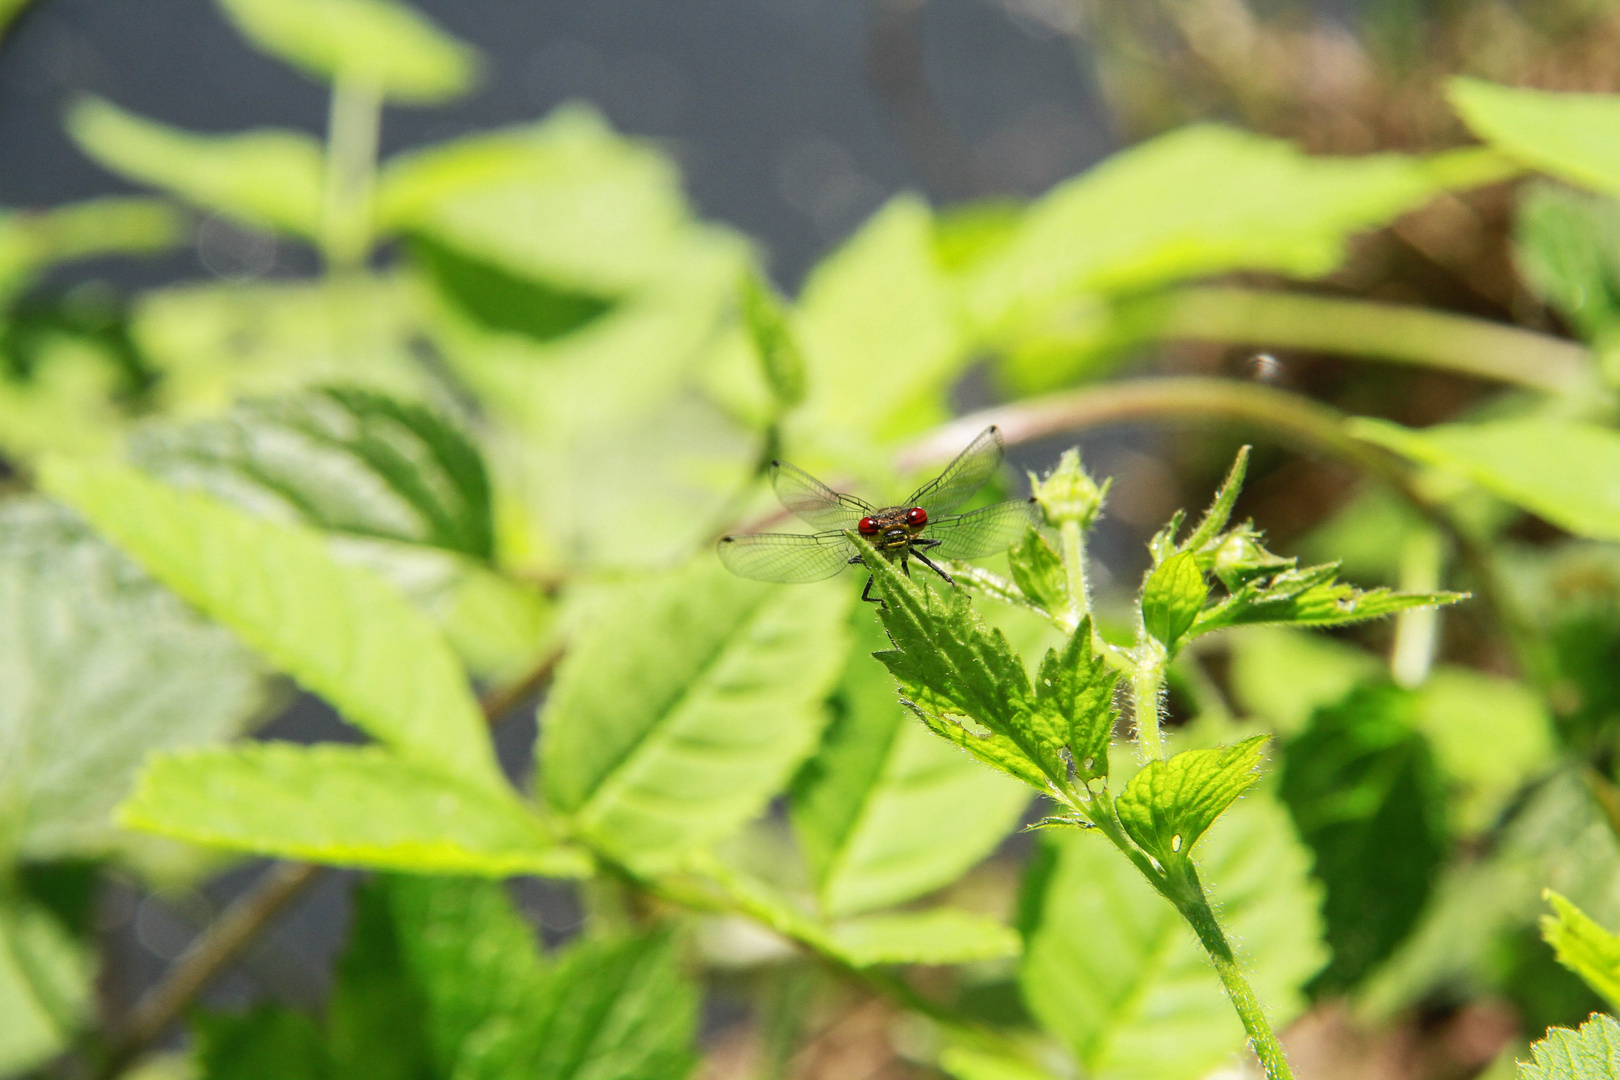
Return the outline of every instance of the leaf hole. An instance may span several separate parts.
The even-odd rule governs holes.
[[[1177,852],[1181,851],[1182,837],[1178,834],[1171,838],[1170,846],[1172,851]]]

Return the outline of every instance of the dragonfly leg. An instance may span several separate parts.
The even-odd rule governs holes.
[[[913,549],[910,554],[941,577],[948,583],[954,587],[955,583],[951,576],[929,559],[920,551]]]
[[[870,575],[865,585],[860,599],[865,602],[869,602],[878,604],[882,607],[883,603],[882,598],[870,596],[870,590],[875,582],[875,578]]]

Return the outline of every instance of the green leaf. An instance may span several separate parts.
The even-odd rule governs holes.
[[[112,808],[128,791],[148,751],[208,743],[234,736],[266,707],[263,681],[253,657],[225,631],[202,620],[64,510],[40,500],[13,498],[0,505],[0,762],[0,833],[11,854],[34,860],[105,854],[120,842],[109,821]]]
[[[1013,579],[1024,596],[1048,612],[1056,613],[1068,610],[1069,602],[1067,573],[1060,558],[1036,528],[1030,525],[1023,538],[1008,551],[1009,568]]]
[[[515,274],[508,269],[420,235],[411,237],[409,248],[414,262],[442,295],[487,330],[525,335],[541,343],[577,334],[613,310],[614,301],[590,293]]]
[[[1438,766],[1450,789],[1449,798],[1453,827],[1464,833],[1486,832],[1528,783],[1547,772],[1557,759],[1557,739],[1552,717],[1542,696],[1521,682],[1469,668],[1443,666],[1436,668],[1418,690],[1416,723],[1429,742]]]
[[[196,486],[268,517],[300,521],[330,531],[434,547],[485,560],[493,558],[494,548],[490,485],[479,451],[459,429],[434,410],[360,388],[329,387],[305,394],[240,403],[225,417],[172,428],[148,427],[131,440],[130,457],[145,470],[179,486]]]
[[[794,325],[806,368],[806,397],[791,425],[810,439],[827,439],[826,432],[844,432],[879,442],[916,432],[946,418],[945,393],[968,359],[968,344],[945,279],[933,256],[931,211],[920,199],[900,195],[875,214],[842,247],[820,263],[805,283]]]
[[[1211,505],[1194,531],[1181,546],[1183,550],[1198,552],[1214,547],[1218,536],[1226,526],[1241,490],[1246,476],[1250,449],[1247,445],[1238,452]]]
[[[1551,1028],[1542,1040],[1532,1045],[1533,1062],[1518,1062],[1518,1080],[1617,1080],[1620,1076],[1620,1023],[1607,1014],[1596,1013],[1575,1031],[1563,1028]]]
[[[70,1037],[91,1018],[92,998],[90,957],[49,914],[36,905],[9,895],[0,906],[0,1074],[11,1076],[38,1066],[65,1047]]]
[[[1281,735],[1290,735],[1302,729],[1316,709],[1341,701],[1356,684],[1385,672],[1385,666],[1373,654],[1327,636],[1285,627],[1257,627],[1237,632],[1230,637],[1230,677],[1233,694],[1245,711],[1261,715]]]
[[[956,1080],[1052,1080],[1050,1074],[1024,1061],[963,1046],[948,1046],[941,1052],[938,1063],[940,1068]]]
[[[935,908],[924,911],[872,915],[836,924],[830,929],[830,942],[838,955],[858,968],[880,964],[912,963],[941,965],[996,959],[1018,955],[1021,945],[1018,935],[997,921],[954,908]]]
[[[415,104],[435,104],[459,97],[469,89],[475,73],[476,54],[411,7],[388,0],[218,0],[239,31],[266,52],[300,68],[317,79],[345,81],[374,86],[388,99]]]
[[[215,620],[230,628],[272,663],[326,700],[348,719],[413,761],[485,788],[504,789],[479,709],[460,667],[438,631],[385,582],[364,569],[333,561],[320,536],[258,518],[200,493],[173,489],[125,466],[53,459],[40,471],[42,487],[82,512],[96,529],[124,549],[152,575]]]
[[[744,322],[766,381],[781,409],[791,408],[802,401],[805,393],[805,362],[788,319],[784,304],[760,273],[755,271],[744,276],[740,289]]]
[[[878,612],[895,648],[874,654],[898,679],[911,704],[931,730],[968,750],[981,760],[1043,791],[1051,782],[1067,783],[1068,766],[1060,754],[1063,733],[1048,730],[1046,740],[1039,740],[1026,722],[1034,695],[1022,663],[999,630],[988,627],[972,609],[965,594],[953,589],[943,598],[925,586],[901,575],[887,559],[856,535],[854,541],[886,602]],[[989,730],[981,734],[962,725],[964,719]]]
[[[1613,94],[1565,93],[1506,87],[1471,78],[1453,78],[1446,87],[1449,100],[1473,132],[1499,150],[1525,164],[1582,187],[1620,195],[1620,99]]]
[[[1549,889],[1543,896],[1554,909],[1555,915],[1544,915],[1540,921],[1542,937],[1554,950],[1559,962],[1577,975],[1608,1002],[1611,1008],[1620,1007],[1620,938],[1599,925],[1565,897]]]
[[[280,1006],[261,1005],[242,1015],[198,1013],[193,1019],[197,1064],[205,1080],[324,1080],[332,1074],[332,1066],[320,1028],[309,1016]]]
[[[1612,481],[1620,472],[1620,434],[1606,428],[1562,418],[1528,418],[1444,425],[1415,430],[1367,417],[1351,420],[1351,434],[1420,463],[1439,467],[1463,476],[1500,497],[1578,535],[1607,540],[1620,539],[1620,489]]]
[[[1204,951],[1185,922],[1130,863],[1097,836],[1064,830],[1044,834],[1056,862],[1034,877],[1020,981],[1026,1003],[1045,1028],[1071,1049],[1087,1076],[1100,1080],[1196,1080],[1211,1073],[1245,1046],[1245,1034]],[[1240,801],[1211,831],[1199,850],[1200,874],[1209,885],[1240,960],[1274,1027],[1284,1027],[1304,1006],[1301,988],[1325,958],[1318,938],[1317,894],[1308,877],[1308,856],[1295,838],[1286,814],[1269,798],[1259,796]]]
[[[1596,341],[1620,320],[1620,204],[1612,198],[1575,191],[1553,183],[1541,182],[1528,186],[1521,196],[1514,221],[1515,261],[1536,294],[1560,312],[1587,342]]]
[[[305,746],[271,742],[239,744],[233,747],[159,753],[151,758],[134,791],[118,810],[119,824],[212,847],[337,864],[432,873],[581,875],[589,872],[589,862],[577,851],[560,847],[542,821],[512,794],[456,779],[428,765],[403,760],[379,748],[324,744]]]
[[[1142,616],[1146,631],[1173,652],[1197,618],[1209,592],[1196,553],[1190,551],[1182,551],[1166,559],[1151,572],[1143,588],[1142,601]]]
[[[607,301],[681,271],[688,260],[713,257],[718,247],[742,260],[744,250],[732,233],[694,223],[675,164],[649,144],[618,135],[596,111],[574,104],[557,110],[541,123],[474,135],[394,157],[379,175],[377,216],[380,229],[425,237],[516,276]],[[737,280],[734,273],[725,280],[728,294]]]
[[[69,113],[68,130],[80,147],[97,162],[124,177],[162,188],[199,207],[221,212],[250,225],[270,228],[312,240],[319,235],[324,165],[320,144],[310,135],[294,131],[264,130],[232,135],[199,135],[136,116],[102,100],[91,98],[79,102]]]
[[[1062,653],[1048,648],[1035,681],[1036,709],[1041,716],[1058,722],[1072,766],[1083,782],[1108,775],[1108,752],[1117,715],[1113,705],[1114,690],[1119,676],[1092,648],[1093,629],[1089,616],[1074,629]]]
[[[1338,565],[1332,564],[1295,569],[1287,559],[1287,568],[1250,579],[1234,592],[1199,613],[1189,635],[1194,637],[1238,625],[1285,624],[1303,627],[1339,626],[1381,618],[1403,610],[1450,604],[1469,598],[1467,593],[1402,593],[1383,588],[1363,590],[1336,580]]]
[[[1183,858],[1221,813],[1258,780],[1261,748],[1269,736],[1257,735],[1230,746],[1181,752],[1167,760],[1151,761],[1133,776],[1115,804],[1121,824],[1133,840],[1165,867]]]
[[[1305,730],[1285,743],[1278,795],[1288,807],[1301,836],[1314,853],[1314,874],[1326,889],[1323,913],[1333,960],[1318,976],[1315,988],[1330,993],[1346,990],[1392,953],[1416,925],[1444,859],[1447,845],[1444,790],[1426,739],[1417,728],[1418,694],[1388,685],[1376,685],[1356,690],[1343,701],[1315,712]]]
[[[907,901],[950,883],[992,851],[1014,826],[1029,800],[1028,789],[986,768],[932,734],[898,703],[892,677],[868,655],[887,642],[868,610],[854,613],[856,641],[833,701],[834,715],[819,750],[794,781],[791,806],[796,835],[809,864],[821,911],[838,918]]]
[[[1083,315],[1085,294],[1126,292],[1239,269],[1264,270],[1296,277],[1316,277],[1330,272],[1343,261],[1349,237],[1413,210],[1447,188],[1498,179],[1505,173],[1500,163],[1475,151],[1424,159],[1385,154],[1335,158],[1305,155],[1288,143],[1219,126],[1186,127],[1124,151],[1081,176],[1061,184],[1028,208],[1009,240],[968,272],[966,298],[977,324],[1014,336],[1045,320]]]
[[[24,213],[0,213],[0,302],[8,302],[42,270],[65,261],[108,255],[158,254],[182,242],[186,233],[179,211],[164,201],[139,197],[103,197]]]
[[[239,398],[275,396],[320,385],[366,386],[408,400],[426,397],[432,384],[409,342],[420,334],[418,305],[401,281],[356,275],[320,282],[293,281],[175,286],[143,293],[136,303],[132,331],[139,349],[163,374],[154,394],[167,411],[192,415],[223,412]]]
[[[542,717],[540,753],[546,798],[591,839],[640,864],[669,859],[719,839],[760,810],[812,750],[824,722],[822,703],[846,653],[845,621],[853,595],[837,585],[770,588],[732,576],[708,557],[675,574],[627,588],[580,636],[563,663]]]

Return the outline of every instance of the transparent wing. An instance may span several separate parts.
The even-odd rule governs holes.
[[[796,516],[818,530],[851,530],[861,518],[873,512],[874,507],[855,496],[836,492],[802,470],[790,464],[778,461],[772,463],[771,478],[773,486],[784,506]]]
[[[950,514],[997,473],[1003,459],[1004,441],[998,428],[992,425],[978,435],[937,478],[914,492],[904,505],[924,507],[931,519]]]
[[[1027,525],[1039,523],[1039,510],[1033,499],[1000,503],[965,514],[950,516],[930,523],[924,535],[939,541],[939,545],[926,551],[929,557],[961,560],[977,558],[1006,549],[1022,535]]]
[[[846,566],[853,553],[853,546],[841,531],[815,534],[790,534],[770,533],[727,536],[718,541],[717,550],[722,563],[734,573],[747,578],[778,583],[803,583],[821,580],[833,576]]]

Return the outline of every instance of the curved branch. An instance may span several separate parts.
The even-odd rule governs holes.
[[[1578,343],[1509,325],[1418,307],[1347,298],[1232,287],[1197,287],[1178,290],[1146,302],[1166,305],[1154,337],[1300,349],[1430,367],[1555,393],[1578,393],[1595,388],[1598,380],[1589,350]]]

